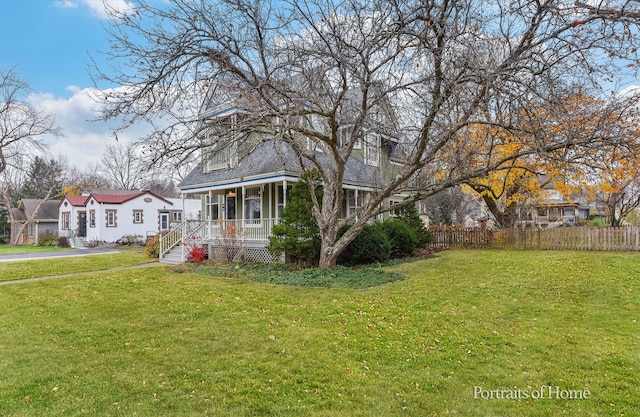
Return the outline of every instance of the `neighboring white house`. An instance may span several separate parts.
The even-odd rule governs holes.
[[[69,237],[73,246],[80,246],[88,243],[117,242],[125,237],[134,236],[141,240],[154,235],[160,231],[169,230],[172,224],[177,224],[188,218],[198,218],[200,209],[200,200],[163,198],[149,191],[100,190],[78,196],[65,196],[59,206],[59,214],[58,231],[59,235]]]

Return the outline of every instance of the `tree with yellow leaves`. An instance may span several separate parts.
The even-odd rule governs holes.
[[[481,142],[492,151],[482,151],[479,155],[492,155],[494,159],[504,158],[506,162],[485,175],[469,179],[466,183],[485,203],[499,225],[503,227],[513,226],[517,219],[516,207],[520,204],[534,204],[540,197],[542,189],[550,187],[557,189],[567,200],[578,194],[606,205],[610,224],[618,227],[623,216],[640,205],[640,192],[638,185],[640,166],[640,149],[637,126],[637,112],[638,94],[630,94],[605,100],[579,90],[547,101],[546,105],[533,104],[518,115],[516,125],[505,128],[488,127],[484,125],[473,125],[468,131],[474,142]],[[535,147],[537,141],[547,143],[555,141],[575,144],[570,148],[559,148],[515,158],[511,158],[525,146]],[[488,163],[479,159],[477,163]]]

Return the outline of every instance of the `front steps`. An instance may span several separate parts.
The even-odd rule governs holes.
[[[182,246],[178,245],[172,249],[161,258],[159,260],[160,263],[174,265],[183,263],[182,256]]]

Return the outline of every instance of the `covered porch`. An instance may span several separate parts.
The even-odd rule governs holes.
[[[292,176],[280,176],[274,178],[213,186],[182,192],[201,195],[201,219],[185,221],[171,229],[160,241],[160,255],[161,261],[170,251],[179,252],[179,262],[186,262],[190,241],[208,247],[208,259],[227,260],[240,260],[264,262],[276,261],[266,248],[274,226],[280,223],[282,213],[288,201],[291,188],[298,179]],[[354,185],[344,185],[345,197],[343,205],[343,215],[348,215],[357,209],[368,196],[370,190],[365,187]]]

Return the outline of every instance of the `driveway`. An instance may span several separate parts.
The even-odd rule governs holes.
[[[73,257],[78,256],[84,256],[101,254],[116,253],[122,251],[122,249],[111,247],[98,247],[96,248],[86,248],[67,250],[39,252],[15,254],[10,254],[0,255],[0,262],[5,262],[20,261],[53,258]]]

